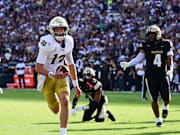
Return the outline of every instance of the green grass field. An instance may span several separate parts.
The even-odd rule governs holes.
[[[102,123],[97,123],[92,120],[88,122],[82,123],[82,112],[80,112],[75,116],[70,115],[68,130],[68,135],[171,135],[176,135],[180,134],[180,94],[172,94],[172,101],[170,105],[170,110],[168,118],[164,120],[163,127],[155,127],[155,120],[150,104],[150,100],[146,101],[142,101],[141,98],[140,93],[121,93],[105,92],[109,99],[109,103],[107,107],[114,114],[116,118],[116,122],[113,122],[108,119]],[[4,90],[4,94],[0,96],[0,135],[59,135],[59,115],[54,115],[49,109],[41,93],[37,91],[27,90]],[[88,102],[83,95],[78,103],[78,106],[82,105],[86,105]],[[71,96],[71,101],[74,94],[72,91]],[[160,101],[160,113],[161,111],[161,107],[162,101]]]

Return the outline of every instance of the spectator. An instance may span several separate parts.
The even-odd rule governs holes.
[[[179,15],[179,0],[166,1],[153,1],[149,0],[135,1],[125,0],[127,1],[114,1],[108,6],[107,0],[100,0],[72,1],[68,0],[64,1],[54,1],[40,0],[42,1],[28,0],[25,1],[21,0],[16,1],[6,0],[0,0],[0,33],[1,31],[0,40],[0,55],[3,63],[8,63],[5,59],[5,48],[11,48],[11,58],[9,62],[14,62],[23,57],[25,63],[33,62],[34,63],[38,53],[38,44],[40,37],[44,32],[50,19],[58,15],[66,18],[70,25],[70,33],[74,38],[75,43],[74,50],[74,56],[76,59],[80,58],[79,53],[83,54],[83,59],[88,59],[90,54],[93,58],[98,53],[98,57],[103,59],[109,55],[118,56],[124,55],[125,57],[132,58],[137,50],[137,46],[145,37],[144,30],[148,25],[157,24],[162,30],[162,34],[173,41],[175,51],[176,51],[174,59],[177,63],[180,54],[178,51],[180,44],[180,32],[178,19]],[[120,50],[117,52],[114,50]]]
[[[180,83],[179,82],[179,75],[176,70],[175,70],[173,79],[171,83],[172,83],[171,87],[172,85],[172,92],[180,92],[179,87]]]
[[[19,63],[17,63],[16,68],[16,72],[18,76],[18,79],[20,88],[23,88],[21,84],[21,78],[23,81],[24,89],[26,87],[25,82],[24,76],[25,70],[25,66],[26,68],[24,61],[23,63],[23,59],[21,57],[19,60]]]
[[[136,91],[141,91],[142,89],[142,87],[143,77],[145,73],[144,69],[144,65],[142,61],[141,63],[139,63],[135,65],[136,77]]]
[[[4,54],[6,62],[8,63],[10,61],[11,57],[11,49],[10,48],[6,48],[5,50],[5,54]]]

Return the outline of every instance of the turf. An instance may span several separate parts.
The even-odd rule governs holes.
[[[83,112],[78,112],[76,116],[70,115],[68,130],[68,135],[171,135],[176,135],[180,134],[180,94],[172,94],[172,101],[170,105],[170,110],[168,118],[164,120],[163,127],[155,127],[155,120],[150,104],[150,100],[146,101],[142,101],[141,98],[140,93],[121,93],[105,92],[109,99],[109,103],[107,107],[114,114],[116,118],[116,122],[113,122],[107,119],[102,123],[97,123],[93,121],[85,122],[86,123],[81,122]],[[41,93],[37,91],[27,90],[4,90],[4,94],[0,96],[0,135],[59,135],[59,116],[52,113],[49,109]],[[82,96],[77,106],[85,105],[89,102]],[[74,92],[71,92],[71,102]],[[160,107],[160,114],[161,112],[161,105]],[[160,99],[160,105],[162,102]]]

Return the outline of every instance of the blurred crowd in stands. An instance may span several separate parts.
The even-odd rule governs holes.
[[[145,38],[145,30],[149,25],[156,24],[161,28],[164,39],[165,38],[171,39],[174,45],[174,65],[176,80],[179,84],[180,74],[180,15],[180,0],[109,0],[5,0],[0,0],[0,53],[1,63],[17,62],[21,57],[25,63],[33,63],[35,62],[38,50],[38,42],[40,38],[46,31],[50,20],[55,16],[62,16],[66,18],[69,24],[70,29],[70,33],[73,37],[75,42],[74,57],[76,61],[76,65],[80,76],[85,66],[92,66],[96,71],[96,75],[103,83],[104,89],[121,90],[121,91],[126,90],[133,89],[132,86],[136,84],[136,72],[135,68],[130,68],[125,71],[122,70],[119,66],[120,61],[129,60],[133,58],[138,53],[138,46]]]

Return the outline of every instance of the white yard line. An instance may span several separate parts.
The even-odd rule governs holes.
[[[30,127],[35,126],[33,127],[37,126],[41,126],[39,125],[0,125],[0,128],[7,127]]]

